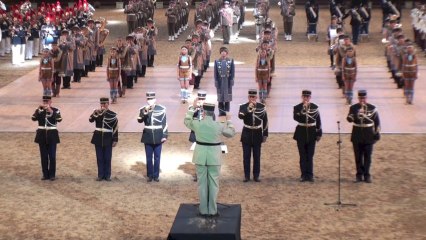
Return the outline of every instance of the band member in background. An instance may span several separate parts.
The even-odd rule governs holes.
[[[234,84],[235,69],[234,60],[228,57],[229,50],[225,47],[221,47],[220,50],[221,57],[215,61],[214,68],[214,73],[215,85],[217,92],[217,99],[219,107],[219,116],[225,116],[225,113],[230,111],[230,103],[232,100],[232,88]]]
[[[319,7],[317,2],[315,1],[317,0],[308,0],[305,5],[305,9],[307,18],[308,27],[307,31],[308,39],[311,35],[315,36],[315,40],[319,39],[318,38],[317,33],[317,25],[319,17]]]
[[[59,97],[61,86],[62,79],[59,75],[59,72],[61,68],[62,51],[58,46],[58,45],[55,39],[51,44],[51,49],[50,54],[53,60],[54,64],[54,75],[52,84],[53,96],[54,97]]]
[[[158,34],[158,30],[153,20],[152,19],[148,19],[147,21],[147,25],[146,27],[148,31],[147,34],[148,55],[148,67],[154,67],[154,57],[157,53],[156,43],[156,39]]]
[[[351,139],[354,151],[356,168],[356,178],[355,182],[359,182],[364,181],[368,183],[372,182],[370,171],[370,167],[372,162],[371,157],[374,143],[380,139],[380,121],[378,112],[375,106],[367,102],[367,92],[364,90],[358,90],[358,96],[359,102],[350,107],[347,117],[347,121],[353,124]]]
[[[291,41],[292,39],[293,20],[295,15],[296,15],[295,8],[295,1],[293,0],[282,0],[278,3],[281,5],[281,13],[280,13],[283,18],[284,28],[285,40],[287,41]]]
[[[417,58],[415,53],[415,49],[413,43],[409,42],[406,47],[406,52],[402,60],[402,76],[404,80],[404,95],[406,98],[406,102],[407,104],[411,104],[413,103],[414,91],[414,85],[416,80],[418,76],[418,69]]]
[[[73,82],[81,82],[81,78],[84,72],[84,66],[85,68],[84,59],[84,50],[83,50],[86,44],[86,42],[85,38],[81,32],[80,28],[78,26],[74,26],[72,29],[75,45],[75,49],[73,53],[73,65],[74,71]]]
[[[334,71],[335,66],[334,65],[334,51],[333,53],[334,48],[336,45],[336,38],[338,38],[337,28],[338,30],[337,18],[336,16],[332,16],[331,18],[331,22],[327,29],[327,39],[329,43],[328,55],[330,56],[330,66]]]
[[[145,126],[143,131],[142,136],[141,142],[145,144],[146,161],[147,173],[147,181],[150,182],[154,181],[159,183],[160,163],[162,147],[162,144],[166,142],[168,135],[168,128],[166,116],[166,109],[163,105],[156,104],[155,92],[146,92],[147,104],[140,109],[138,120],[139,124],[143,122]]]
[[[43,51],[43,55],[40,61],[39,72],[39,80],[42,84],[43,88],[43,95],[46,96],[51,96],[52,94],[52,84],[55,70],[54,69],[54,61],[52,57],[50,56],[49,49],[45,48]]]
[[[186,127],[195,132],[196,138],[196,145],[194,151],[192,162],[196,165],[198,180],[198,193],[200,201],[199,212],[202,216],[217,216],[218,214],[216,201],[219,189],[219,178],[222,159],[221,141],[221,135],[229,138],[235,136],[235,129],[230,119],[230,115],[226,114],[226,122],[222,123],[216,122],[213,117],[215,105],[204,103],[203,106],[203,115],[202,120],[194,119],[194,112],[197,107],[197,101],[194,101],[194,105],[187,111],[184,121]]]
[[[63,30],[59,39],[58,47],[60,48],[62,52],[61,65],[58,76],[63,78],[63,85],[62,89],[70,89],[71,87],[71,75],[72,77],[74,73],[73,60],[75,47],[75,43],[73,39],[69,34],[69,30]]]
[[[106,69],[107,75],[107,81],[109,82],[110,88],[110,95],[112,103],[116,103],[117,102],[118,92],[118,85],[120,77],[121,67],[121,62],[117,52],[117,48],[116,47],[112,47],[110,53],[110,55],[107,62],[107,71]]]
[[[293,113],[293,119],[298,123],[294,134],[293,139],[296,140],[300,158],[301,182],[309,181],[310,182],[314,182],[313,165],[313,158],[315,151],[316,142],[318,142],[322,136],[321,120],[318,106],[314,103],[310,102],[311,96],[311,90],[302,90],[302,103],[294,106]]]
[[[259,96],[262,103],[265,103],[265,99],[266,99],[268,95],[267,86],[269,81],[270,83],[271,77],[270,60],[267,55],[267,50],[265,49],[261,49],[258,55],[256,64],[255,73],[255,79],[258,85],[259,91]]]
[[[188,89],[189,87],[189,81],[192,77],[192,60],[190,56],[188,54],[188,49],[185,45],[181,47],[181,52],[178,59],[177,70],[177,78],[180,83],[180,94],[182,103],[186,103],[190,95],[190,93]]]
[[[353,48],[347,48],[346,51],[346,55],[342,61],[342,79],[344,83],[344,93],[346,97],[347,103],[348,104],[352,104],[353,92],[354,82],[355,84],[357,73],[357,63]]]
[[[244,173],[245,177],[243,182],[247,182],[250,181],[251,156],[253,153],[253,178],[255,182],[260,182],[260,167],[261,149],[262,143],[266,142],[268,135],[268,121],[266,109],[266,106],[262,103],[257,102],[257,89],[250,89],[248,92],[248,102],[240,105],[238,116],[245,123],[241,135],[241,139],[243,150],[243,159]]]
[[[230,1],[224,1],[224,4],[223,8],[221,8],[219,12],[220,14],[220,20],[222,29],[223,43],[224,44],[229,44],[230,40],[230,38],[232,35],[233,15],[233,9],[230,7],[229,2]]]
[[[32,121],[38,121],[38,128],[36,132],[35,142],[39,144],[40,153],[42,170],[43,176],[41,180],[49,180],[54,181],[56,178],[56,149],[57,145],[60,141],[58,132],[57,127],[57,123],[62,121],[62,118],[59,109],[51,106],[52,102],[51,100],[51,96],[42,96],[43,103],[37,108],[32,116]]]
[[[112,148],[115,147],[118,141],[118,123],[117,114],[109,109],[109,99],[104,97],[100,99],[100,109],[95,109],[89,118],[89,122],[95,122],[96,127],[92,137],[91,143],[95,145],[97,162],[98,172],[98,176],[96,181],[103,181],[101,180],[111,181],[111,168]]]

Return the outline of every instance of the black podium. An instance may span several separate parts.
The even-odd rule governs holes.
[[[241,204],[222,204],[218,203],[218,208],[219,216],[215,217],[202,217],[198,215],[198,204],[181,204],[167,239],[170,240],[218,240],[216,239],[225,240],[240,240],[241,238],[240,234],[241,220]]]

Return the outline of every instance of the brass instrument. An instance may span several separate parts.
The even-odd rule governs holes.
[[[149,105],[149,106],[144,107],[143,111],[145,115],[146,115],[153,111],[153,107],[155,107],[153,105]]]
[[[106,108],[103,108],[99,109],[95,109],[92,115],[95,117],[99,117],[103,115],[107,110]]]
[[[99,45],[103,45],[110,32],[109,31],[109,30],[105,28],[107,24],[107,20],[105,18],[101,17],[100,20],[101,23],[101,27],[99,29]]]
[[[252,102],[250,102],[247,108],[247,110],[250,114],[251,113],[256,111],[256,104]]]
[[[369,17],[369,15],[365,7],[363,6],[359,8],[360,14],[361,15],[363,19],[368,19]]]

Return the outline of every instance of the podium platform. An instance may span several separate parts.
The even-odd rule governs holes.
[[[241,204],[222,204],[218,203],[218,208],[219,216],[215,217],[202,217],[198,215],[198,204],[189,204],[185,203],[180,205],[179,209],[167,239],[170,240],[218,240],[216,239],[225,240],[240,240],[241,238],[240,234],[241,222]]]

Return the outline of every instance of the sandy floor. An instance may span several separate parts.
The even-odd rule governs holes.
[[[242,154],[238,135],[227,141],[231,153],[225,156],[218,202],[227,203],[238,203],[242,205],[242,239],[426,239],[426,186],[425,182],[426,162],[426,135],[383,135],[381,141],[375,145],[372,170],[374,184],[354,184],[354,167],[352,147],[348,135],[342,135],[342,201],[346,203],[357,203],[357,207],[337,211],[323,204],[337,201],[337,135],[325,135],[317,147],[315,159],[316,183],[298,183],[299,174],[297,147],[290,134],[272,134],[263,148],[261,183],[243,183]],[[197,203],[196,185],[192,180],[193,167],[186,133],[173,133],[164,147],[161,168],[161,182],[148,184],[145,180],[145,161],[143,148],[140,142],[140,133],[121,134],[119,145],[113,151],[113,182],[96,182],[96,163],[94,149],[90,142],[91,134],[61,133],[61,143],[58,147],[57,182],[40,181],[41,174],[38,147],[33,141],[34,133],[1,133],[0,138],[0,194],[0,239],[166,239],[180,203]],[[297,41],[280,43],[280,53],[283,57],[277,58],[278,64],[288,66],[328,66],[325,42],[307,43],[303,34],[305,26],[304,13],[299,10],[295,28]],[[364,65],[384,65],[378,27],[372,27],[372,35],[369,43],[359,45],[359,62]],[[33,68],[29,66],[12,67],[4,57],[1,61],[0,86],[7,84]],[[251,66],[254,60],[253,43],[233,44],[229,46],[234,57]],[[170,43],[160,40],[159,54],[156,61],[160,65],[176,64],[167,53],[176,52],[181,42]],[[108,11],[111,21],[112,36],[125,35],[125,28],[115,21],[125,18],[118,11]],[[325,31],[328,17],[324,12],[319,30]],[[272,10],[273,17],[281,30],[282,26],[277,10]],[[156,15],[158,25],[165,26],[159,17],[163,15],[162,9]],[[375,22],[381,16],[379,12],[375,12]],[[409,19],[404,17],[405,26],[409,26]],[[216,50],[221,46],[219,42],[213,44]],[[97,14],[104,14],[107,10],[98,10]],[[298,46],[302,49],[300,54],[295,51]],[[164,37],[165,27],[159,34]],[[313,56],[306,59],[308,51]],[[324,39],[324,34],[320,32],[320,39]]]
[[[425,135],[384,135],[382,140],[375,145],[372,170],[374,184],[353,184],[354,174],[353,154],[348,135],[342,135],[342,202],[347,203],[357,203],[357,207],[343,209],[339,212],[323,204],[337,201],[337,135],[325,135],[317,147],[315,162],[316,183],[298,183],[299,171],[296,145],[289,134],[272,134],[263,148],[261,177],[262,183],[243,183],[242,156],[239,135],[227,141],[230,151],[225,157],[218,202],[242,204],[242,239],[424,239],[426,219],[425,206],[426,201],[425,182],[426,162],[425,157],[426,141]],[[1,174],[0,223],[0,239],[165,239],[170,229],[180,203],[197,203],[196,185],[191,178],[194,168],[190,163],[191,153],[188,149],[187,134],[172,134],[163,151],[160,183],[145,183],[145,160],[139,133],[120,135],[120,141],[113,154],[113,182],[95,182],[96,164],[93,145],[89,144],[91,134],[61,134],[62,141],[58,149],[57,182],[40,181],[40,163],[37,145],[33,143],[33,134],[1,134],[0,145],[5,146],[0,153]]]

